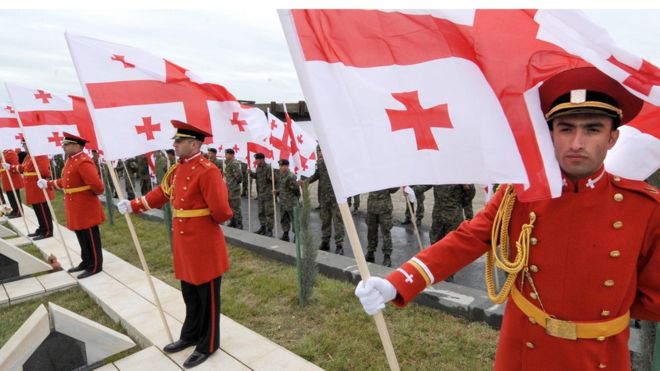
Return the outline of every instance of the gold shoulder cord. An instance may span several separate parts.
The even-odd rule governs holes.
[[[178,164],[175,163],[175,164],[170,167],[163,177],[163,178],[160,185],[163,192],[168,199],[171,199],[171,194],[174,183],[174,171]]]
[[[535,212],[530,212],[530,223],[522,225],[522,230],[516,244],[516,257],[514,261],[509,261],[509,225],[516,198],[512,185],[508,185],[501,203],[496,214],[493,224],[491,239],[491,251],[487,252],[485,270],[485,279],[489,297],[494,303],[499,304],[503,303],[508,296],[513,285],[519,273],[527,270],[529,256],[530,238],[536,218]],[[493,265],[507,273],[507,277],[499,293],[496,293],[496,289],[494,281],[494,274],[497,274],[497,270],[493,271]]]

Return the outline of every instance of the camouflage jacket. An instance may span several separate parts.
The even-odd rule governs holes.
[[[270,164],[264,162],[261,166],[257,166],[256,171],[250,173],[256,180],[257,195],[261,198],[268,198],[272,197],[272,185],[271,168]]]
[[[369,193],[367,203],[367,213],[378,214],[391,213],[393,209],[393,206],[391,198],[391,194],[395,193],[400,188],[397,187],[393,188],[371,192]]]
[[[243,179],[242,175],[241,166],[237,160],[233,159],[231,160],[226,160],[225,165],[225,173],[224,175],[228,190],[230,199],[235,198],[240,198],[241,190],[241,183]]]
[[[293,209],[296,205],[300,196],[300,192],[298,184],[296,180],[296,176],[290,170],[286,173],[278,172],[277,180],[277,184],[276,188],[281,208],[289,210]]]
[[[168,162],[167,158],[163,155],[159,155],[156,157],[155,164],[155,168],[156,176],[158,184],[160,184],[163,178],[169,167],[168,166]]]
[[[434,197],[435,203],[434,201],[433,213],[452,211],[462,211],[463,200],[465,191],[462,184],[457,184],[453,185],[437,185],[433,186]]]
[[[150,178],[149,171],[148,159],[147,159],[146,155],[141,155],[137,157],[137,170],[139,178],[139,179],[143,180],[148,179]]]
[[[316,168],[315,173],[307,180],[310,184],[318,180],[319,181],[318,188],[318,199],[319,203],[324,205],[328,205],[336,204],[336,198],[334,192],[327,169],[324,160],[321,158],[319,158],[316,164]]]

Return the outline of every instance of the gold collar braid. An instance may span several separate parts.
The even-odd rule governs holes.
[[[522,230],[516,244],[516,257],[514,261],[509,261],[509,225],[516,198],[512,185],[508,185],[501,203],[494,219],[491,237],[491,251],[486,252],[485,279],[489,297],[494,303],[499,304],[503,303],[508,296],[520,271],[527,270],[529,255],[530,239],[536,218],[535,212],[530,212],[530,223],[522,225]],[[497,274],[497,268],[502,270],[507,273],[507,277],[499,293],[496,293],[496,289],[494,281],[494,275]],[[496,269],[493,273],[493,265]]]

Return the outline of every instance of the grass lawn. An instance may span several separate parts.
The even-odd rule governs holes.
[[[4,345],[15,332],[34,311],[39,305],[43,304],[47,307],[49,301],[60,306],[92,320],[126,335],[126,333],[120,325],[112,321],[103,311],[83,290],[76,286],[72,288],[13,305],[0,308],[0,348]],[[109,358],[108,363],[125,357],[139,350],[137,346]]]
[[[302,310],[298,304],[298,293],[295,267],[273,261],[237,247],[228,246],[232,267],[222,280],[222,313],[325,369],[334,370],[387,370],[386,359],[373,321],[362,310],[358,300],[353,294],[354,285],[318,275],[312,302]],[[486,325],[452,317],[436,310],[413,304],[403,310],[392,307],[386,308],[385,315],[401,369],[448,370],[488,370],[492,368],[498,333]],[[163,224],[132,217],[152,274],[178,288],[179,284],[173,277],[170,249]],[[139,267],[140,263],[134,248],[123,216],[116,214],[114,227],[106,223],[101,226],[103,247]],[[61,224],[65,221],[60,194],[53,205]]]

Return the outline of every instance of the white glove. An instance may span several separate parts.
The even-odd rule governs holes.
[[[46,189],[48,185],[48,181],[42,178],[37,180],[37,184],[38,188],[42,189]]]
[[[132,213],[132,208],[131,203],[129,200],[121,199],[123,200],[119,200],[116,206],[119,212],[122,214]]]
[[[5,162],[4,163],[3,161],[2,166],[5,170],[9,170],[11,167],[11,165]]]
[[[404,186],[403,190],[404,192],[404,194],[408,199],[410,203],[416,203],[416,198],[414,190],[409,186]]]
[[[355,294],[359,299],[366,313],[370,315],[374,315],[383,309],[386,303],[392,300],[396,297],[397,292],[394,286],[387,280],[377,277],[370,277],[366,282],[360,281],[355,290]]]

